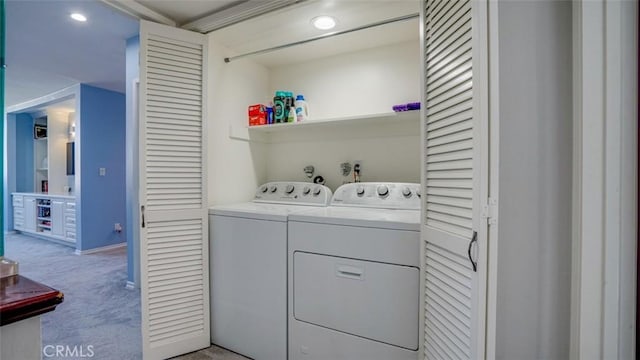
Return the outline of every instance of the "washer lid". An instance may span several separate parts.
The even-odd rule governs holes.
[[[289,221],[305,222],[340,225],[390,229],[420,231],[420,210],[414,210],[377,209],[367,208],[337,207],[331,206],[324,208],[315,208],[302,212],[293,213],[289,217]]]
[[[209,209],[209,215],[215,215],[237,217],[252,219],[278,221],[286,222],[289,215],[294,212],[298,212],[311,209],[311,206],[295,205],[288,205],[264,203],[259,203],[250,202],[237,204],[214,206]]]

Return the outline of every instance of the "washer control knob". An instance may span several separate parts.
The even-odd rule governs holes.
[[[261,185],[260,192],[265,193],[267,192],[268,188],[266,185],[263,185],[262,187]]]
[[[402,193],[404,197],[409,198],[412,194],[412,192],[410,188],[408,187],[404,187]]]
[[[360,197],[364,196],[365,192],[365,189],[363,185],[359,185],[356,190],[356,194]]]
[[[310,187],[306,186],[305,186],[302,191],[304,195],[308,195],[309,194],[311,190]]]
[[[277,191],[277,187],[276,185],[272,185],[269,187],[269,191],[272,193],[275,193]]]
[[[321,191],[322,191],[321,187],[315,187],[313,191],[313,195],[316,196],[320,195]]]
[[[380,197],[384,197],[388,195],[389,194],[389,190],[387,186],[385,185],[381,185],[377,187],[377,192]]]
[[[295,188],[294,185],[290,184],[286,186],[285,192],[288,194],[294,193],[293,192]]]
[[[421,191],[419,188],[416,192],[416,195],[419,197],[417,198],[421,198]]]

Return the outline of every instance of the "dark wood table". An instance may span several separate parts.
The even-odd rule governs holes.
[[[0,326],[2,326],[55,310],[58,304],[62,303],[64,299],[64,295],[59,291],[20,275],[14,275],[0,279]]]

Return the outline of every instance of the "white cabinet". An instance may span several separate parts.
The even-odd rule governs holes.
[[[24,230],[24,209],[23,196],[17,195],[13,195],[12,203],[13,205],[13,228],[16,230]]]
[[[51,203],[51,234],[54,236],[64,236],[64,217],[65,201],[53,200]]]
[[[64,235],[67,241],[75,242],[76,236],[76,222],[75,201],[68,201],[65,203],[64,216]]]
[[[75,244],[76,240],[76,224],[75,199],[68,196],[60,196],[44,194],[35,194],[13,193],[13,201],[14,229],[26,233],[31,234]]]
[[[24,230],[27,231],[35,232],[36,228],[36,199],[33,197],[29,197],[25,196],[23,199],[24,205]]]

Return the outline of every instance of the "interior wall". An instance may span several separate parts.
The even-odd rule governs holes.
[[[34,158],[33,119],[28,113],[19,113],[12,116],[15,122],[15,133],[10,134],[13,136],[15,134],[15,147],[13,151],[15,155],[15,192],[34,192]],[[10,122],[12,117],[10,113],[8,121]]]
[[[67,175],[65,170],[66,180],[66,186],[68,186],[68,193],[71,194],[75,193],[75,167],[74,169],[74,175]],[[75,111],[68,113],[68,123],[73,125],[75,129],[76,119]],[[74,134],[69,134],[68,141],[75,143],[76,138],[75,137],[75,131],[74,129]],[[66,155],[66,147],[65,149],[65,157]],[[66,162],[65,165],[66,168]],[[75,162],[74,165],[75,166]]]
[[[497,295],[497,321],[496,358],[501,359],[568,359],[570,339],[572,178],[572,2],[560,1],[505,1],[498,4],[499,90],[500,132],[499,143],[500,170],[499,201],[499,240]]]
[[[16,180],[17,176],[16,171],[16,124],[16,114],[12,114],[4,113],[4,125],[3,134],[4,148],[3,146],[4,154],[3,199],[3,224],[2,224],[4,233],[12,231],[13,227],[13,210],[11,193],[16,191]]]
[[[26,113],[8,113],[6,116],[5,140],[6,148],[6,157],[5,192],[6,196],[4,203],[4,221],[3,228],[5,232],[13,231],[13,210],[11,193],[16,192],[34,192],[34,168],[33,117]]]
[[[208,205],[217,205],[251,200],[255,190],[266,179],[265,144],[229,138],[230,126],[244,127],[248,126],[248,105],[264,103],[269,92],[268,81],[268,72],[266,68],[248,59],[225,63],[223,58],[231,55],[226,48],[218,44],[210,36],[209,41],[207,86],[208,90],[207,112],[208,120]]]
[[[416,41],[324,58],[304,63],[274,68],[271,73],[270,84],[270,96],[276,90],[289,90],[305,96],[310,108],[310,120],[392,112],[392,105],[420,101],[420,62],[419,45]],[[309,181],[302,169],[307,165],[314,165],[317,174],[324,177],[327,185],[333,190],[345,182],[353,182],[353,176],[342,177],[340,163],[361,161],[361,181],[420,182],[420,137],[417,112],[414,125],[401,124],[333,126],[324,130],[312,129],[303,134],[290,136],[286,139],[277,139],[268,146],[267,177],[269,181],[284,180]]]
[[[66,144],[69,140],[68,125],[69,112],[57,110],[47,110],[47,145],[48,149],[47,153],[48,161],[48,192],[51,194],[58,194],[69,195],[65,189],[68,184],[66,172]]]
[[[322,58],[308,62],[272,68],[269,94],[271,98],[276,90],[292,91],[295,95],[303,94],[309,106],[310,120],[392,112],[392,105],[420,101],[420,50],[418,41],[409,42]]]
[[[342,137],[333,140],[329,134],[326,137],[302,142],[286,142],[270,144],[269,152],[267,181],[310,181],[303,172],[304,167],[308,165],[314,166],[316,175],[321,175],[326,181],[325,185],[334,190],[345,182],[353,182],[352,174],[346,177],[342,177],[340,163],[347,162],[353,164],[355,160],[361,162],[361,182],[377,181],[384,182],[403,182],[420,183],[420,136],[402,136],[346,139]],[[339,132],[339,128],[333,130]]]
[[[82,193],[79,214],[81,218],[81,233],[78,249],[82,251],[121,243],[125,241],[125,235],[114,231],[114,223],[125,224],[125,119],[126,115],[124,94],[82,84],[81,88],[80,105],[80,149],[75,150],[80,152],[81,186]],[[101,167],[105,169],[104,177],[100,175]]]

